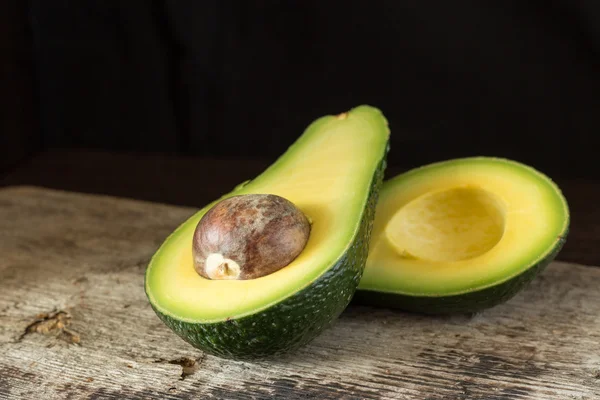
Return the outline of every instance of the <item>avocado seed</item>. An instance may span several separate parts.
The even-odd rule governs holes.
[[[235,196],[222,200],[210,209],[201,219],[196,228],[193,239],[193,251],[194,267],[198,274],[209,279],[233,279],[244,280],[253,279],[270,274],[290,264],[303,250],[308,240],[311,228],[307,217],[290,201],[280,196],[269,194],[250,194]]]

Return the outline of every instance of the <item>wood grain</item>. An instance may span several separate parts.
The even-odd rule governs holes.
[[[262,398],[301,399],[577,399],[600,399],[600,269],[558,262],[551,265],[530,287],[505,304],[474,316],[431,317],[351,305],[333,327],[303,349],[286,357],[253,363],[223,360],[195,350],[169,331],[150,310],[143,289],[143,275],[147,261],[166,235],[195,210],[145,202],[24,187],[0,189],[0,399],[170,399],[191,398],[257,399]]]

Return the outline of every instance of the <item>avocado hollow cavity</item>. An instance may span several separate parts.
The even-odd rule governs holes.
[[[283,197],[271,194],[249,194],[230,197],[216,204],[204,215],[197,225],[193,239],[193,257],[195,271],[206,279],[219,280],[245,280],[258,278],[275,272],[288,265],[302,252],[310,236],[310,224],[308,218],[291,202]]]
[[[461,186],[453,188],[429,193],[417,198],[398,210],[389,221],[385,229],[386,238],[399,255],[417,259],[441,262],[451,262],[471,259],[490,251],[501,239],[504,231],[505,211],[501,200],[493,193],[474,186]]]

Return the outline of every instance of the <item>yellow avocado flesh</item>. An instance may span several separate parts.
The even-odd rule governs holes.
[[[203,278],[194,271],[192,255],[192,237],[197,224],[201,218],[215,203],[206,206],[181,225],[163,244],[152,259],[146,274],[146,290],[152,304],[161,312],[184,321],[218,321],[250,314],[274,304],[304,288],[326,271],[344,254],[358,230],[373,176],[387,142],[389,133],[385,119],[379,111],[367,106],[360,106],[343,115],[322,117],[311,124],[300,138],[279,159],[257,178],[236,188],[221,199],[235,195],[255,193],[266,193],[279,195],[293,202],[312,222],[309,240],[303,251],[291,264],[269,275],[251,280],[210,280]]]
[[[494,285],[516,276],[535,264],[553,250],[568,226],[569,216],[568,206],[558,187],[546,176],[527,166],[513,161],[486,157],[475,157],[437,163],[410,171],[384,183],[376,213],[369,256],[359,289],[419,296],[444,296],[464,293]]]

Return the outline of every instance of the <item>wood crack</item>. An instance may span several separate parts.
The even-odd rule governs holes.
[[[205,354],[200,355],[202,356],[196,358],[182,357],[176,359],[168,360],[160,358],[152,362],[155,363],[166,363],[176,365],[182,366],[182,371],[180,376],[180,380],[184,380],[188,376],[192,375],[198,371],[205,357]]]
[[[54,310],[49,313],[41,313],[36,316],[35,320],[28,325],[27,326],[17,340],[17,341],[21,341],[28,335],[34,333],[39,333],[45,335],[54,335],[58,338],[72,344],[79,344],[81,340],[79,334],[67,328],[71,325],[72,316],[67,312],[62,310]]]

